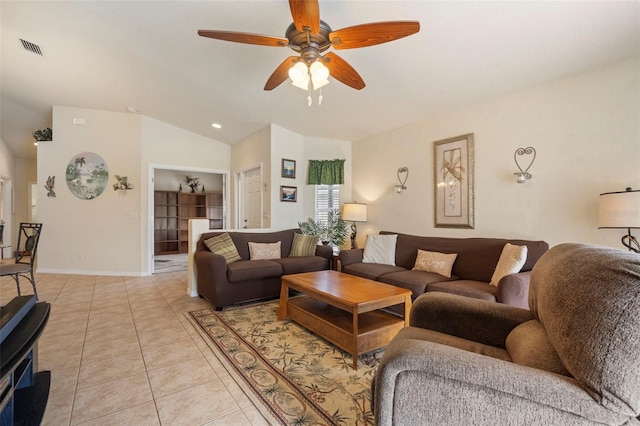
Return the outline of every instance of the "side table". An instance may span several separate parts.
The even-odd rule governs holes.
[[[4,249],[7,248],[11,248],[11,245],[7,245],[9,244],[5,245],[0,245],[0,260],[4,259]]]

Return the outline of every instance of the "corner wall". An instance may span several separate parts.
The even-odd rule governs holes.
[[[481,236],[546,240],[551,245],[567,242],[583,242],[623,248],[619,241],[623,230],[597,230],[598,195],[603,192],[623,190],[627,185],[640,190],[640,59],[635,58],[605,68],[559,80],[483,103],[463,110],[427,117],[421,122],[353,143],[353,183],[355,199],[369,204],[369,221],[360,228],[359,243],[364,243],[365,234],[385,230],[422,235],[461,237]],[[433,142],[467,133],[475,133],[475,230],[434,228],[434,187]],[[515,149],[530,146],[537,150],[537,157],[530,171],[534,178],[523,184],[516,184],[514,174],[517,170],[513,157]],[[397,183],[396,170],[403,165],[409,168],[408,189],[402,194],[393,193],[393,185]]]

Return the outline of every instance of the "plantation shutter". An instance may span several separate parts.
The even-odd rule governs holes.
[[[328,212],[339,209],[339,204],[340,196],[339,185],[315,185],[316,192],[315,221],[326,223],[328,219]]]

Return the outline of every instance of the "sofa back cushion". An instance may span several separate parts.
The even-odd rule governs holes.
[[[562,244],[552,248],[537,263],[531,275],[529,299],[530,308],[544,328],[551,345],[568,371],[597,402],[611,410],[629,415],[637,416],[640,411],[640,295],[640,255],[628,251],[583,244]]]
[[[418,236],[386,231],[381,231],[380,234],[398,234],[396,249],[396,265],[409,269],[414,268],[418,249],[443,253],[454,253],[458,255],[453,266],[452,274],[462,279],[480,281],[489,283],[494,272],[503,249],[506,243],[517,245],[526,245],[528,250],[527,260],[520,271],[530,271],[538,260],[549,248],[548,244],[544,241],[512,240],[492,238],[453,238]]]
[[[281,257],[288,257],[290,253],[293,239],[293,234],[299,232],[298,228],[274,232],[228,232],[237,249],[242,260],[250,260],[249,242],[266,243],[275,243],[281,240]],[[197,244],[197,250],[208,250],[204,241],[214,236],[222,234],[224,232],[212,232],[202,234]]]

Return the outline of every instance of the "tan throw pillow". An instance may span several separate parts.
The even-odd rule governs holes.
[[[426,251],[418,249],[418,253],[414,267],[411,269],[435,273],[450,278],[453,265],[457,257],[457,254],[445,254],[443,253]]]
[[[507,243],[504,247],[490,282],[492,286],[497,286],[499,282],[503,277],[511,274],[518,273],[526,262],[528,249],[526,245],[520,246],[514,245]]]
[[[227,265],[228,264],[242,259],[241,258],[236,247],[228,233],[223,233],[223,234],[210,238],[204,241],[205,245],[209,248],[210,251],[221,256],[225,257]]]
[[[249,242],[250,260],[260,260],[281,259],[281,241],[274,243],[263,243]]]
[[[315,255],[318,243],[319,237],[312,235],[306,235],[295,233],[294,234],[290,256],[290,257],[313,256]]]
[[[397,235],[393,234],[391,235],[368,235],[366,241],[363,253],[363,263],[373,263],[391,265],[395,266],[395,253],[396,249]]]

